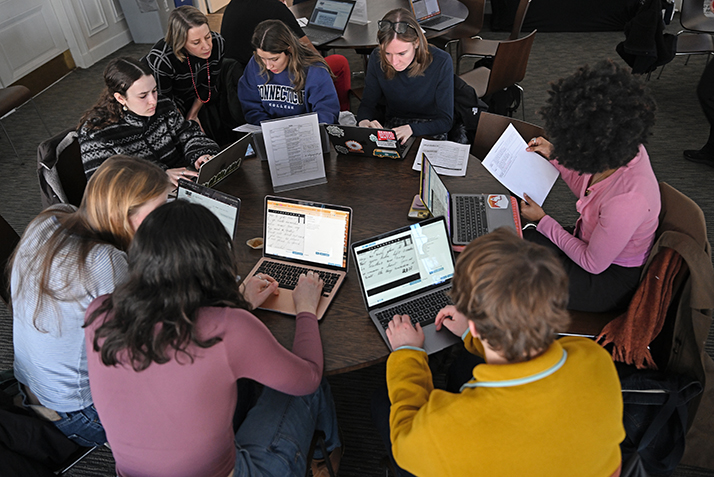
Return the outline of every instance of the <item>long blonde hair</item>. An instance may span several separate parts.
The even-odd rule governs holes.
[[[189,5],[184,5],[173,10],[169,17],[165,41],[172,49],[174,54],[182,63],[186,57],[183,49],[187,43],[188,32],[191,28],[198,27],[209,23],[206,15],[196,8]]]
[[[415,18],[411,12],[403,8],[399,8],[389,11],[382,19],[393,23],[400,22],[407,23],[409,26],[404,33],[399,34],[391,28],[385,31],[378,31],[379,50],[381,63],[381,68],[388,80],[394,78],[397,72],[389,62],[385,55],[385,49],[394,39],[413,44],[416,48],[414,61],[408,68],[408,76],[412,77],[421,76],[431,63],[433,59],[428,47],[428,43],[424,34]]]
[[[40,331],[46,331],[38,321],[38,313],[45,298],[64,302],[65,293],[76,285],[73,281],[85,277],[87,270],[87,257],[95,245],[102,243],[109,244],[123,251],[127,250],[134,234],[130,219],[139,207],[152,200],[167,193],[170,183],[167,175],[161,168],[146,160],[120,155],[107,159],[89,180],[79,208],[75,211],[53,207],[42,212],[28,226],[27,231],[52,216],[61,224],[42,244],[38,249],[22,253],[27,260],[19,274],[19,280],[16,289],[22,291],[24,280],[36,280],[38,297],[32,324]],[[61,267],[54,260],[62,255],[63,249],[77,243],[76,263],[68,263],[64,257]],[[51,275],[61,269],[62,273],[59,287],[50,286]],[[8,265],[10,271],[18,253],[18,247]],[[24,243],[28,231],[19,244]]]
[[[251,41],[253,48],[276,54],[285,53],[288,57],[288,68],[292,85],[295,90],[300,91],[305,87],[306,77],[306,69],[310,66],[317,65],[325,68],[332,75],[331,71],[323,57],[301,43],[295,34],[281,20],[265,20],[257,25]],[[254,56],[261,69],[261,75],[266,77],[266,83],[270,78],[270,74],[256,52]]]

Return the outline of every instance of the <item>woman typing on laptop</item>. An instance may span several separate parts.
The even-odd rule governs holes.
[[[280,345],[264,324],[249,311],[277,292],[277,283],[265,275],[248,279],[241,290],[236,282],[237,266],[232,240],[217,217],[204,207],[178,199],[155,210],[140,227],[128,252],[129,280],[112,294],[98,298],[87,311],[86,345],[91,389],[115,459],[118,476],[301,476],[305,474],[306,457],[315,428],[324,431],[330,460],[334,468],[342,455],[335,412],[328,383],[322,379],[323,365],[322,343],[315,314],[324,282],[311,271],[301,276],[292,296],[297,312],[292,352]],[[266,386],[255,402],[237,389],[236,380],[248,377]],[[236,433],[232,424],[236,406],[250,409]],[[313,475],[322,476],[322,467],[313,459]]]
[[[78,130],[78,138],[85,173],[89,179],[101,164],[112,155],[125,154],[147,159],[165,169],[172,183],[176,185],[180,177],[195,177],[197,172],[186,169],[190,165],[197,168],[219,150],[218,145],[204,134],[196,122],[185,120],[172,101],[168,98],[158,97],[156,83],[151,71],[147,65],[133,58],[121,57],[111,61],[104,72],[105,88],[96,104],[82,116]]]
[[[296,35],[280,20],[266,20],[257,25],[252,38],[252,42],[255,52],[248,64],[238,86],[238,95],[242,105],[245,118],[250,124],[259,125],[261,121],[312,112],[317,112],[319,123],[336,124],[339,116],[340,105],[329,67],[320,55],[300,42]]]
[[[379,23],[378,41],[380,46],[372,52],[365,81],[365,91],[356,117],[360,127],[385,128],[394,129],[399,140],[403,143],[412,136],[428,136],[438,139],[446,139],[453,122],[454,86],[453,64],[449,54],[428,44],[423,32],[411,12],[401,8],[389,11]],[[386,113],[383,126],[377,118],[379,104],[386,104]]]
[[[655,120],[655,103],[642,81],[608,59],[592,67],[582,66],[576,73],[553,84],[547,104],[541,112],[550,141],[542,137],[530,139],[528,150],[538,152],[552,162],[578,200],[576,206],[579,215],[574,232],[565,229],[532,200],[521,201],[521,215],[526,219],[537,223],[537,228],[524,230],[524,238],[543,244],[555,251],[562,260],[570,278],[570,294],[569,309],[596,312],[626,309],[639,283],[640,274],[654,240],[660,208],[659,186],[644,146]]]

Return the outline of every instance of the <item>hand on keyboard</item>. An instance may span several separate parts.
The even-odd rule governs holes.
[[[321,296],[324,283],[318,274],[308,270],[307,274],[301,274],[296,287],[293,292],[293,299],[297,313],[308,312],[316,314],[319,301]]]
[[[241,291],[244,297],[252,307],[254,309],[263,304],[268,297],[272,294],[279,295],[278,282],[268,275],[258,273],[245,280],[241,286]]]
[[[410,346],[423,348],[425,337],[421,325],[417,322],[416,327],[412,325],[411,318],[407,315],[395,315],[389,324],[386,333],[388,339],[393,350],[403,346]]]
[[[441,330],[442,325],[455,335],[461,337],[469,327],[468,320],[464,315],[457,311],[456,307],[452,305],[449,305],[440,310],[436,317],[435,324],[437,331]]]

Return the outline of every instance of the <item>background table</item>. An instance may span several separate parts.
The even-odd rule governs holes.
[[[377,36],[378,28],[377,23],[389,11],[396,8],[403,8],[410,10],[409,0],[367,0],[367,14],[369,23],[365,25],[360,25],[353,23],[349,23],[342,38],[333,41],[320,48],[372,48],[377,46]],[[468,15],[468,8],[457,0],[439,0],[443,13],[451,16],[465,19]],[[314,0],[293,5],[290,9],[297,18],[304,17],[309,18],[315,4]],[[427,39],[437,37],[451,30],[450,28],[440,31],[425,29]]]
[[[413,196],[419,193],[419,172],[411,169],[418,146],[417,139],[405,160],[399,161],[350,155],[341,157],[333,153],[325,158],[326,184],[285,192],[282,196],[349,206],[353,208],[352,243],[415,222],[406,218]],[[325,371],[329,374],[349,371],[373,364],[386,358],[389,351],[368,315],[361,293],[357,276],[350,256],[349,270],[346,279],[320,324],[325,360]],[[267,162],[252,158],[244,161],[241,168],[216,187],[237,197],[242,200],[236,243],[236,249],[240,267],[239,273],[245,277],[262,255],[262,251],[250,249],[245,243],[249,238],[262,237],[264,196],[273,193]],[[471,155],[466,177],[444,177],[445,184],[454,192],[491,193],[507,193],[506,189],[488,173],[477,159]],[[294,319],[289,316],[257,309],[254,313],[268,326],[280,343],[290,349],[294,334]]]

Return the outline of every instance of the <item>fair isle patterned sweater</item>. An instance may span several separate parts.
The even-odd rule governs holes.
[[[160,98],[154,115],[150,117],[139,116],[130,111],[126,111],[121,121],[99,130],[89,130],[86,123],[80,128],[78,136],[84,169],[88,179],[105,160],[114,155],[121,154],[147,159],[166,169],[192,165],[200,157],[206,154],[216,154],[219,150],[218,145],[204,134],[197,123],[193,121],[186,121],[169,98]]]

